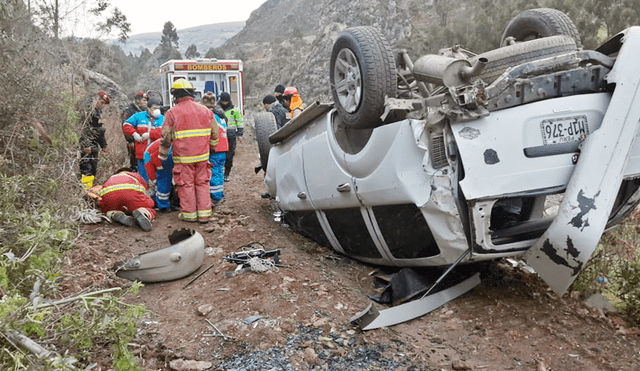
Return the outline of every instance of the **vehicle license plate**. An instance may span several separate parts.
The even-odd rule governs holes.
[[[589,131],[587,117],[583,115],[570,117],[556,118],[542,121],[541,126],[542,136],[544,145],[552,145],[584,140],[589,135]]]

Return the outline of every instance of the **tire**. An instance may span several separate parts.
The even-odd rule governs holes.
[[[269,152],[271,147],[269,140],[270,135],[277,131],[277,126],[275,116],[270,112],[260,112],[255,115],[254,120],[256,136],[259,152],[260,161],[263,171],[266,172],[268,161]]]
[[[523,63],[540,59],[568,53],[578,50],[576,45],[574,39],[568,36],[553,36],[524,42],[511,45],[480,54],[470,59],[472,66],[480,58],[486,58],[488,62],[486,66],[479,76],[485,83],[490,84],[509,68],[519,65]]]
[[[382,124],[380,117],[384,110],[385,97],[395,97],[397,89],[397,71],[392,51],[388,43],[378,31],[371,27],[354,27],[342,32],[334,44],[330,61],[330,76],[331,92],[337,110],[344,124],[354,129],[364,129],[377,127]]]
[[[529,41],[535,39],[558,35],[567,35],[574,39],[577,48],[582,48],[581,39],[577,29],[572,20],[564,13],[558,10],[549,8],[539,8],[527,10],[519,14],[510,21],[502,35],[501,46],[506,46],[508,42],[507,38],[512,37],[517,42]]]

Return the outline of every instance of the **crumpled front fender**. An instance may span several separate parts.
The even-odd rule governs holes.
[[[117,276],[131,280],[135,280],[143,282],[158,282],[174,280],[187,276],[195,271],[201,266],[204,256],[204,247],[205,243],[201,234],[191,229],[181,229],[173,231],[169,236],[169,240],[172,246],[144,253],[126,261],[116,263],[114,267]]]

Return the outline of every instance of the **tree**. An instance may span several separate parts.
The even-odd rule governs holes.
[[[640,0],[587,0],[580,2],[553,0],[549,6],[565,12],[575,23],[580,33],[585,48],[595,48],[602,42],[628,27],[636,24],[640,16]]]
[[[197,47],[194,43],[187,48],[187,49],[185,53],[185,57],[188,59],[191,59],[200,57],[201,54],[197,51]]]
[[[168,21],[164,25],[162,33],[160,45],[159,46],[161,51],[160,58],[159,57],[161,63],[165,61],[170,59],[175,58],[176,54],[180,54],[177,49],[178,47],[178,40],[179,38],[176,30],[172,22]]]
[[[102,23],[98,23],[98,27],[96,28],[100,31],[103,31],[109,34],[115,29],[119,30],[118,39],[119,41],[124,43],[128,37],[128,33],[130,32],[130,24],[127,20],[126,16],[117,8],[112,9],[112,15],[108,18]]]
[[[127,17],[116,7],[112,8],[108,0],[32,0],[28,3],[31,10],[31,2],[33,2],[35,11],[32,15],[34,22],[40,26],[43,30],[50,32],[57,40],[63,32],[73,35],[76,31],[76,28],[80,29],[84,28],[98,32],[98,38],[103,37],[107,37],[113,32],[117,32],[118,38],[121,42],[125,42],[130,31],[130,24],[127,20]],[[111,14],[106,13],[111,7]]]
[[[207,52],[206,51],[205,58],[211,58],[224,59],[224,55],[223,51],[219,48],[215,48],[211,47]]]
[[[179,46],[178,42],[179,38],[175,27],[171,21],[167,21],[164,25],[162,33],[161,41],[161,45],[167,49],[176,48],[176,50]]]

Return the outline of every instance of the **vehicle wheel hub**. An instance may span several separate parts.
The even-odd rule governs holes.
[[[334,73],[336,86],[335,90],[342,106],[347,112],[352,113],[356,111],[360,103],[362,92],[362,83],[359,65],[355,56],[350,49],[345,48],[340,51],[337,59]]]

